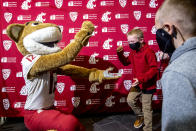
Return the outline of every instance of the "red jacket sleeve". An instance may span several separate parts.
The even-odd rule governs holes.
[[[139,76],[138,79],[140,83],[145,83],[149,81],[151,79],[156,76],[158,72],[157,63],[156,57],[154,51],[150,49],[146,52],[146,59],[148,63],[149,67],[149,69],[146,73],[145,72],[143,76]]]
[[[119,52],[117,52],[117,53],[119,61],[125,66],[127,66],[131,63],[128,58],[129,57],[126,57],[123,55],[124,51],[123,50]]]

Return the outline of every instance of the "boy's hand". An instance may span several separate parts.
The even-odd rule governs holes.
[[[134,87],[138,85],[139,84],[139,80],[137,78],[133,78],[134,81],[133,82],[131,86]]]
[[[136,87],[131,87],[130,92],[140,92],[141,90],[139,86],[134,86]]]
[[[117,48],[117,52],[119,52],[123,51],[123,46],[120,46]]]
[[[160,60],[168,60],[170,58],[168,54],[167,53],[163,53],[161,50],[158,56]]]

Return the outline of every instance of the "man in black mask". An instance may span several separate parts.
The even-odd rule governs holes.
[[[157,29],[156,36],[157,41],[159,45],[161,51],[170,54],[171,58],[169,64],[162,75],[161,82],[163,94],[162,119],[162,131],[196,131],[196,0],[165,0],[161,7],[159,9],[156,14],[155,24]]]

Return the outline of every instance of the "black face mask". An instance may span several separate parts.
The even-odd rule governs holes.
[[[174,52],[175,48],[172,41],[172,36],[167,33],[164,29],[158,29],[156,32],[156,40],[159,46],[160,50],[164,52],[164,53],[168,53],[168,54],[171,58],[172,53]]]
[[[138,50],[140,47],[140,42],[135,42],[137,43],[129,44],[129,47],[134,50]]]

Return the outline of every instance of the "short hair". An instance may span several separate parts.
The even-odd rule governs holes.
[[[157,13],[157,16],[156,20],[157,20],[162,24],[166,21],[171,22],[175,22],[179,27],[185,34],[192,35],[192,36],[196,35],[196,0],[165,0],[159,9]]]
[[[135,35],[133,34],[137,35],[137,37],[138,39],[143,38],[144,38],[143,33],[143,31],[142,30],[138,28],[135,28],[133,29],[127,33],[127,36],[131,35]]]

